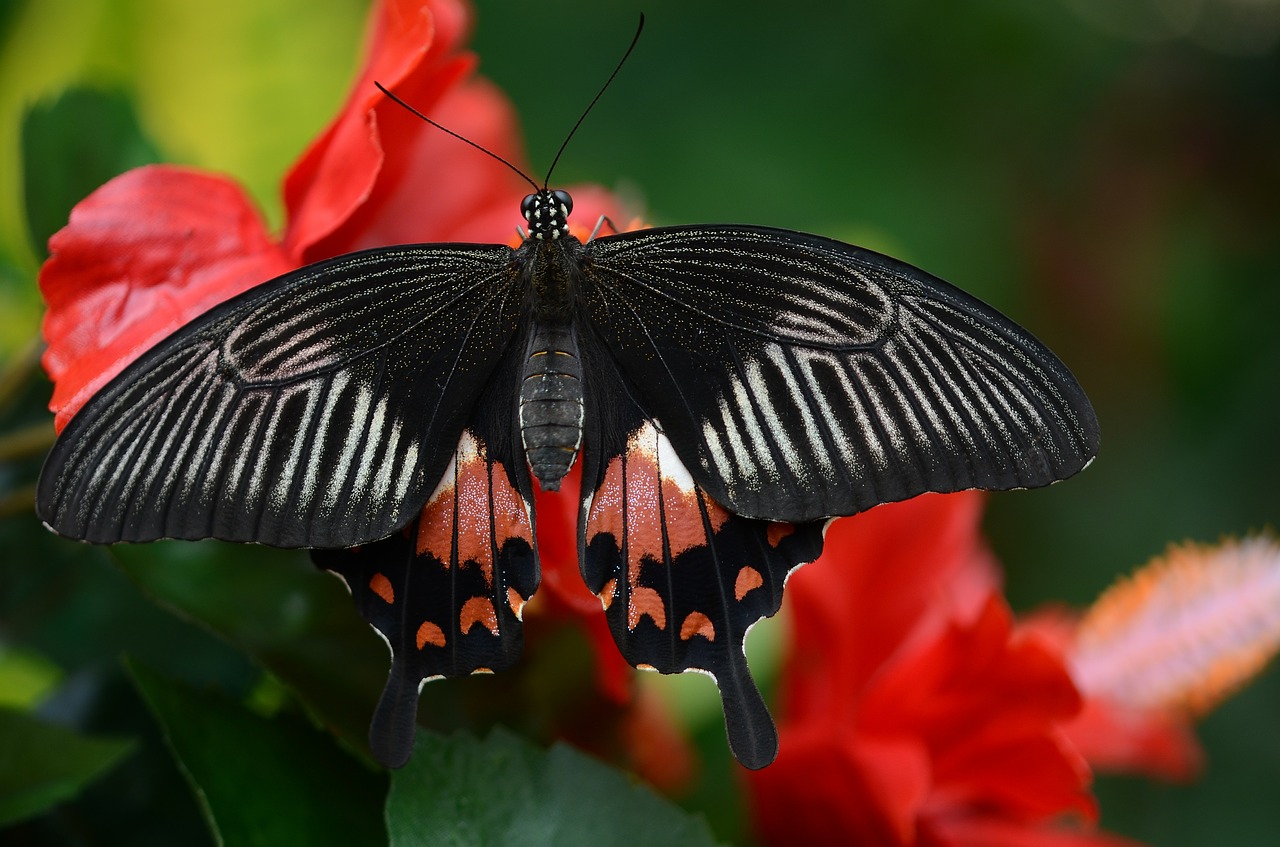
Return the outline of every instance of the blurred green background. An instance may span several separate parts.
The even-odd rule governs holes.
[[[473,44],[484,72],[510,95],[522,119],[532,168],[539,175],[623,49],[642,10],[649,20],[640,48],[561,159],[557,182],[599,182],[633,197],[651,223],[742,221],[811,230],[892,253],[968,289],[1031,328],[1069,363],[1094,400],[1103,428],[1103,453],[1087,473],[1063,486],[991,496],[988,526],[1017,609],[1053,600],[1085,605],[1114,578],[1182,539],[1209,541],[1274,525],[1280,506],[1280,46],[1280,0],[972,0],[963,4],[896,2],[588,2],[478,0]],[[341,102],[357,58],[366,5],[362,0],[3,0],[0,17],[0,352],[11,363],[37,333],[40,309],[34,278],[48,233],[65,222],[68,205],[124,165],[160,158],[233,173],[279,223],[278,183],[286,168]],[[1274,669],[1203,723],[1208,771],[1189,787],[1107,776],[1098,783],[1105,827],[1157,845],[1272,845],[1280,832],[1280,676]],[[30,657],[33,692],[44,678],[73,679],[108,649],[90,650],[95,622],[120,617],[101,605],[135,592],[105,563],[86,584],[83,549],[45,537],[24,506],[39,457],[0,464],[5,559],[0,568],[0,647]],[[46,386],[28,379],[0,425],[39,440]],[[117,625],[111,649],[130,649],[177,666],[140,622],[135,634]],[[195,637],[201,656],[224,650],[204,633],[174,620],[174,645]],[[79,85],[101,93],[54,103],[65,90]],[[125,154],[95,160],[104,138]],[[252,681],[235,677],[223,683],[249,691]],[[228,659],[230,678],[247,672]]]

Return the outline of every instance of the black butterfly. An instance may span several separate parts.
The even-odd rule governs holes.
[[[345,577],[363,614],[393,647],[392,671],[370,735],[375,754],[388,765],[404,764],[411,751],[419,687],[425,679],[507,668],[520,653],[520,611],[539,585],[532,478],[554,490],[577,458],[583,463],[578,545],[581,575],[601,600],[619,649],[631,664],[664,672],[707,671],[720,686],[732,751],[746,767],[761,768],[776,756],[777,732],[747,669],[742,647],[749,626],[778,610],[787,573],[818,556],[827,521],[924,492],[1039,487],[1081,471],[1098,450],[1098,425],[1089,401],[1065,365],[1029,333],[971,296],[905,263],[819,236],[753,226],[669,226],[582,240],[569,233],[570,196],[542,187],[523,201],[529,235],[520,246],[437,244],[384,247],[319,262],[267,282],[205,313],[145,353],[88,402],[60,435],[43,469],[37,497],[38,515],[59,534],[100,543],[207,538],[314,549],[315,561]]]

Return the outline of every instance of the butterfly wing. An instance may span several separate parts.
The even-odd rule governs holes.
[[[795,522],[853,513],[923,492],[1041,486],[1077,473],[1096,455],[1098,425],[1090,402],[1064,364],[1032,335],[978,300],[923,271],[879,254],[817,236],[743,225],[647,229],[590,242],[583,268],[586,307],[597,328],[696,481],[712,498],[740,515]]]
[[[521,618],[524,605],[538,587],[539,577],[528,472],[522,458],[499,458],[508,453],[500,439],[485,438],[484,429],[473,421],[463,432],[447,468],[419,517],[397,534],[355,549],[311,551],[315,563],[340,575],[349,587],[361,616],[387,640],[392,652],[391,672],[370,728],[370,743],[377,760],[390,767],[403,766],[412,752],[419,691],[424,681],[507,669],[519,658],[523,644]],[[500,405],[510,418],[509,403]]]
[[[720,690],[731,749],[740,762],[753,769],[765,766],[777,756],[778,737],[772,719],[750,673],[743,650],[745,635],[754,623],[779,611],[785,579],[793,568],[818,558],[825,521],[790,524],[741,517],[717,503],[691,475],[657,420],[642,408],[637,393],[598,343],[584,346],[584,367],[590,378],[583,460],[583,495],[579,524],[580,563],[585,583],[602,600],[613,637],[624,657],[635,666],[671,673],[695,670],[711,675]]]
[[[148,351],[88,402],[64,430],[47,459],[38,485],[37,510],[44,521],[62,535],[97,542],[212,537],[290,547],[346,547],[388,536],[416,516],[452,458],[457,439],[486,381],[520,323],[519,274],[504,246],[422,245],[376,249],[310,265],[257,287],[205,313]]]

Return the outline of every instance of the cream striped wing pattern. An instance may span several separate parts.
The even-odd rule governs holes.
[[[40,518],[60,534],[95,542],[215,538],[290,547],[346,547],[387,536],[416,517],[453,454],[458,435],[521,320],[518,273],[509,261],[514,252],[502,245],[418,245],[355,253],[309,266],[256,287],[200,316],[133,362],[74,416],[47,459],[37,497]]]
[[[906,263],[829,239],[776,229],[718,225],[654,229],[600,238],[586,246],[584,298],[599,338],[637,388],[691,473],[711,496],[739,515],[796,522],[849,514],[928,491],[1036,487],[1069,477],[1087,465],[1098,449],[1097,417],[1084,393],[1065,365],[1030,333],[970,295]]]

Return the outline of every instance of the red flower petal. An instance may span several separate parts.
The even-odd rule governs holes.
[[[855,844],[894,845],[915,845],[919,814],[930,787],[928,754],[922,745],[909,739],[875,739],[855,736],[835,726],[813,724],[783,735],[778,759],[771,766],[749,774],[757,830],[770,844],[843,845]]]
[[[311,146],[286,177],[284,193],[289,222],[285,242],[303,264],[350,250],[357,241],[351,234],[335,236],[335,231],[347,224],[361,207],[373,201],[376,188],[401,182],[408,158],[387,155],[387,141],[408,150],[419,134],[442,134],[384,97],[372,83],[377,80],[423,111],[431,111],[443,94],[459,82],[474,66],[474,58],[456,53],[468,24],[468,9],[458,0],[387,0],[373,7],[368,57],[344,107],[334,121]],[[434,176],[443,171],[438,162],[432,162]],[[333,235],[335,243],[321,244]]]
[[[1143,847],[1138,842],[1108,834],[1044,826],[1030,827],[993,816],[965,816],[933,823],[926,827],[920,840],[921,847]]]
[[[40,286],[49,308],[42,328],[48,345],[43,364],[56,386],[50,403],[59,431],[86,400],[142,352],[198,314],[253,285],[289,270],[293,265],[268,236],[256,210],[241,188],[222,178],[171,166],[150,166],[130,171],[108,182],[74,207],[68,225],[49,239],[51,257],[40,271]]]
[[[797,719],[818,712],[843,720],[852,714],[865,683],[893,654],[937,633],[957,609],[972,616],[997,581],[995,565],[978,530],[984,497],[975,491],[946,495],[924,495],[904,502],[880,506],[865,513],[834,522],[827,533],[823,557],[797,571],[788,582],[787,599],[792,615],[794,644],[785,704],[788,714]]]
[[[1154,778],[1187,782],[1198,776],[1204,765],[1204,753],[1190,723],[1184,715],[1163,710],[1128,707],[1097,696],[1086,699],[1084,708],[1078,717],[1064,727],[1065,735],[1084,758],[1098,771],[1141,773]]]

